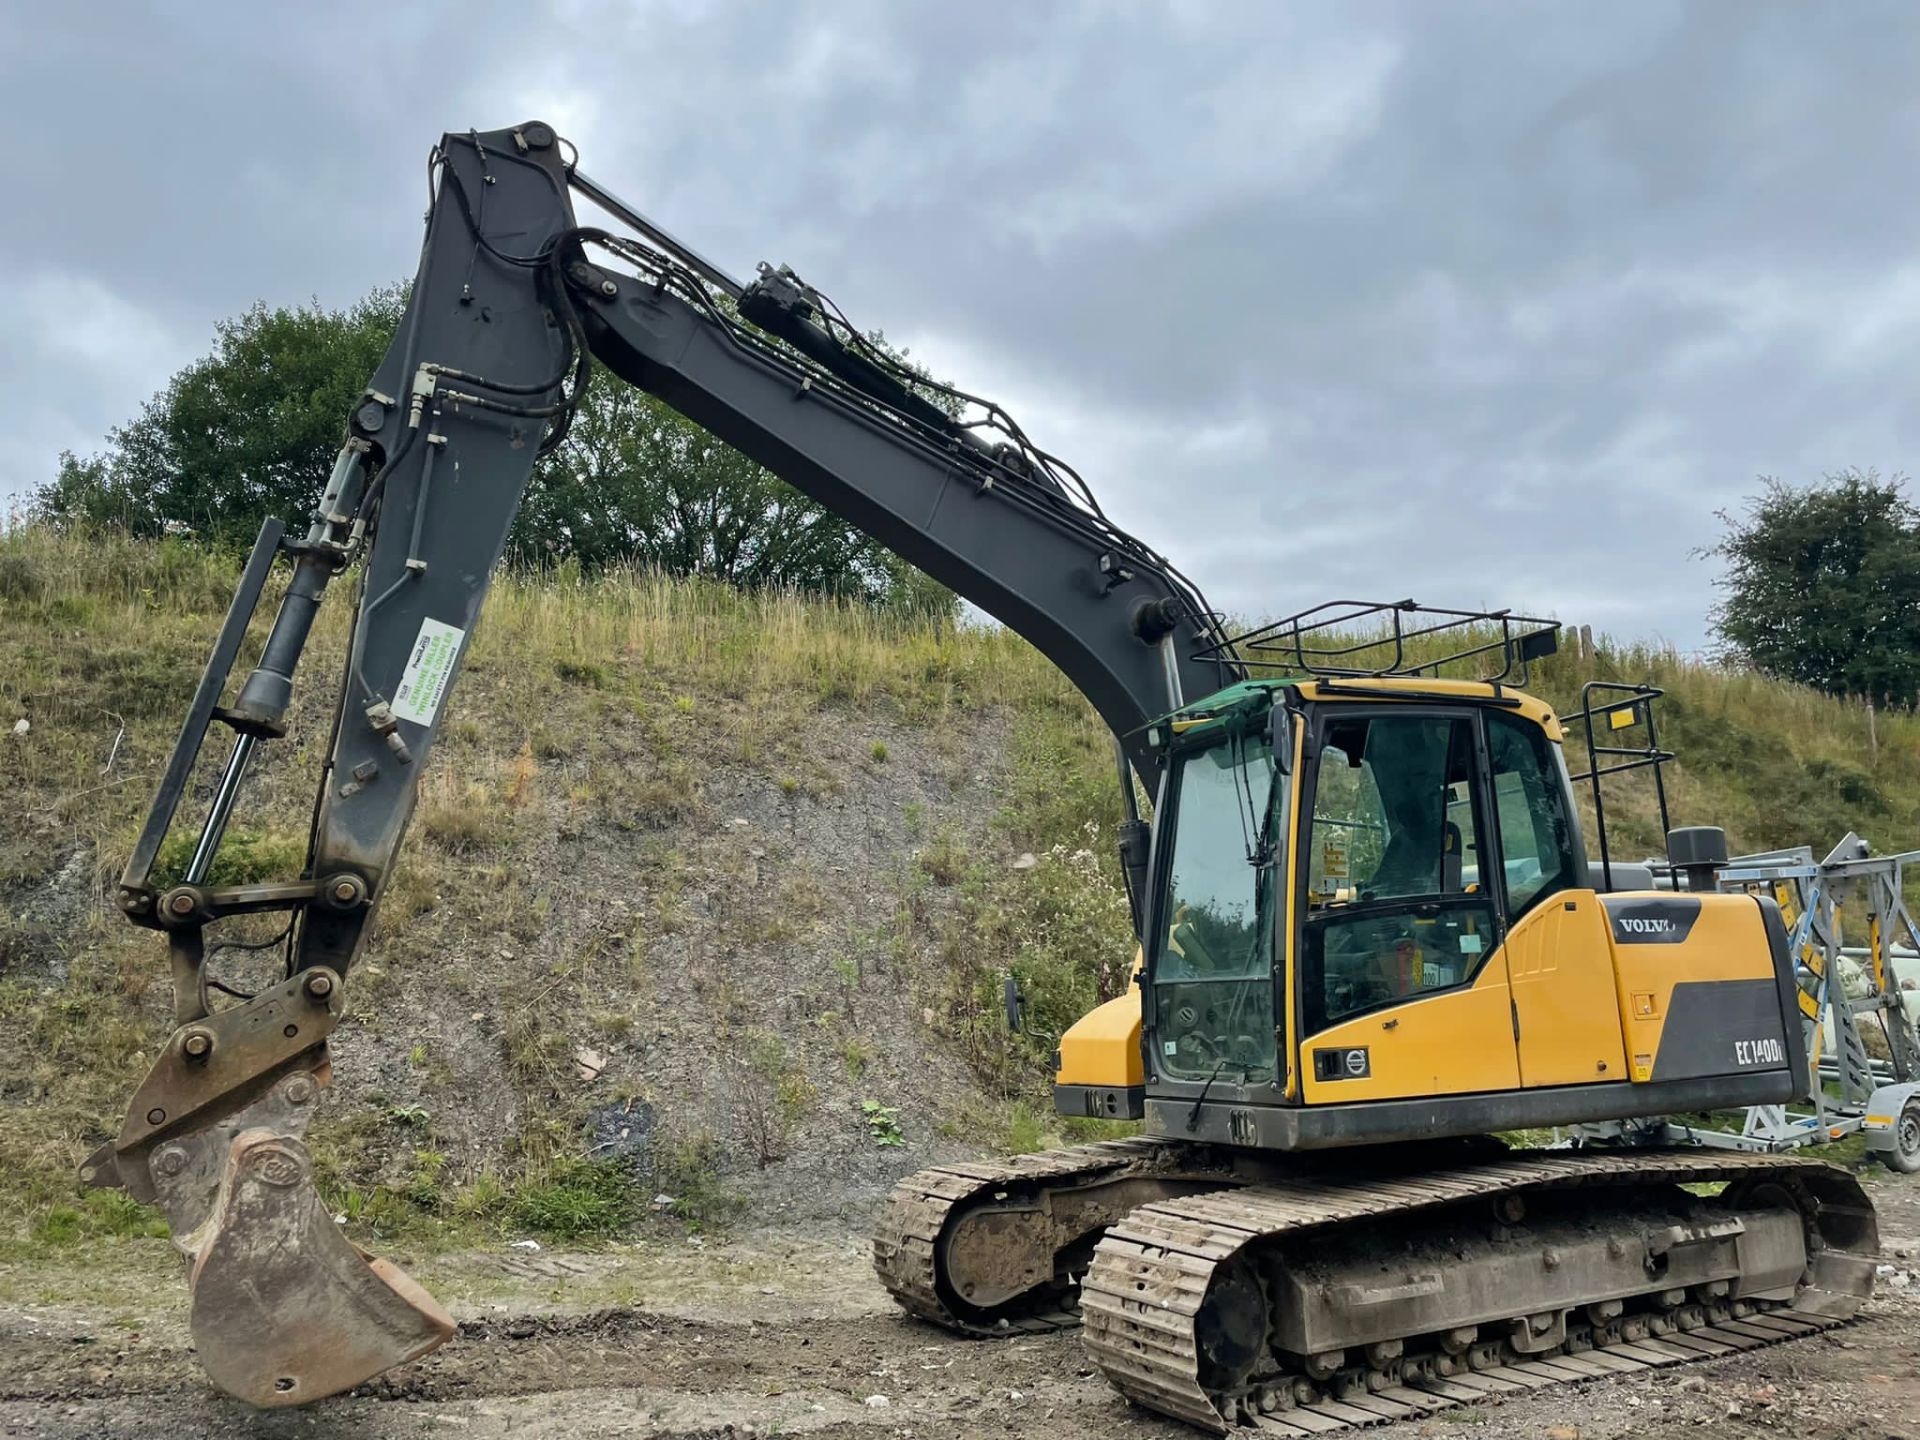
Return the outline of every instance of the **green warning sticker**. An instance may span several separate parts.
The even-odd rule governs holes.
[[[391,706],[393,713],[400,718],[424,726],[432,724],[445,693],[464,638],[464,631],[427,617],[423,622]]]

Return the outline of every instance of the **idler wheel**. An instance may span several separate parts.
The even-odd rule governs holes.
[[[1207,1366],[1213,1390],[1229,1390],[1244,1382],[1267,1349],[1268,1304],[1264,1288],[1251,1266],[1243,1263],[1229,1266],[1214,1278],[1196,1318],[1195,1334],[1199,1352]]]

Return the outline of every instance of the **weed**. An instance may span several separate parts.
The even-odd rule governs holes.
[[[650,1178],[660,1194],[669,1196],[668,1208],[694,1231],[722,1225],[742,1207],[742,1199],[726,1187],[720,1176],[720,1147],[712,1135],[704,1130],[663,1138],[655,1147]]]
[[[514,757],[505,789],[504,800],[508,806],[517,809],[526,805],[531,797],[538,774],[538,767],[530,739]]]
[[[408,1201],[421,1210],[431,1212],[440,1209],[442,1202],[442,1185],[448,1165],[448,1157],[442,1152],[421,1150],[414,1152],[412,1169],[402,1189]]]
[[[476,781],[456,779],[450,770],[440,770],[421,783],[417,822],[427,838],[447,853],[462,855],[483,851],[511,838],[513,826],[510,810],[485,786]]]
[[[1079,1144],[1124,1138],[1140,1133],[1141,1125],[1136,1121],[1105,1119],[1082,1116],[1068,1116],[1059,1118],[1064,1139],[1070,1143]]]
[[[899,1126],[897,1108],[885,1105],[872,1099],[865,1099],[860,1102],[862,1114],[873,1142],[877,1147],[886,1148],[902,1146],[906,1140]]]
[[[511,1208],[513,1200],[508,1188],[492,1170],[484,1170],[477,1178],[456,1192],[451,1207],[453,1215],[460,1220],[471,1223],[491,1222],[504,1216]]]
[[[1058,1142],[1051,1114],[1044,1114],[1035,1106],[1024,1100],[1017,1100],[1007,1107],[1003,1132],[996,1138],[996,1148],[1010,1155],[1028,1154],[1051,1148]]]
[[[226,832],[205,881],[211,885],[242,885],[295,877],[306,860],[306,836],[234,827]],[[161,890],[181,880],[199,838],[198,829],[177,825],[162,845],[155,860],[152,883]]]
[[[857,953],[838,953],[831,958],[830,965],[841,984],[847,991],[853,991],[859,988],[861,980],[861,968]]]
[[[874,741],[870,750],[871,758],[877,763],[885,763],[889,757],[889,748],[884,741]]]
[[[1058,843],[1040,852],[1031,868],[980,866],[969,872],[961,888],[961,907],[942,926],[938,943],[944,961],[946,1025],[960,1036],[981,1076],[1010,1094],[1038,1094],[1048,1081],[1049,1057],[1058,1035],[1095,1005],[1120,993],[1128,982],[1134,940],[1129,909],[1121,881],[1093,822],[1087,822],[1078,845]],[[1003,1019],[1003,982],[1009,972],[1016,977],[1025,1000],[1023,1031],[1010,1034]]]
[[[508,1072],[523,1090],[542,1090],[550,1087],[563,1064],[568,1046],[565,1034],[550,1027],[537,1007],[522,1004],[507,1015],[503,1036]]]
[[[51,1205],[36,1218],[29,1232],[35,1245],[52,1247],[95,1238],[165,1238],[169,1232],[165,1220],[157,1210],[142,1204],[121,1190],[95,1190],[84,1193],[75,1204]]]
[[[875,1052],[869,1044],[855,1036],[848,1036],[840,1043],[839,1052],[849,1080],[856,1082],[861,1079],[875,1058]]]
[[[945,887],[956,885],[963,878],[969,859],[969,850],[957,830],[951,826],[943,826],[934,838],[933,842],[917,856],[919,866],[935,883]]]
[[[593,1023],[598,1031],[610,1039],[621,1039],[631,1034],[636,1023],[634,1015],[628,1010],[609,1010],[596,1011],[592,1017]]]
[[[758,1165],[762,1168],[786,1156],[793,1129],[817,1101],[817,1092],[800,1064],[790,1057],[781,1036],[767,1031],[753,1032],[728,1063],[738,1111]],[[744,1064],[738,1057],[738,1051],[744,1049]]]
[[[555,1162],[539,1181],[522,1186],[512,1199],[507,1212],[513,1223],[539,1233],[567,1240],[618,1232],[633,1223],[642,1211],[632,1168],[621,1162],[567,1159]]]
[[[1554,1142],[1556,1132],[1551,1128],[1536,1128],[1501,1132],[1495,1137],[1514,1149],[1527,1149],[1544,1148]]]

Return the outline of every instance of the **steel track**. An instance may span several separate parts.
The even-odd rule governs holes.
[[[1047,1291],[982,1315],[961,1310],[940,1278],[941,1242],[950,1220],[974,1204],[993,1200],[1018,1187],[1068,1186],[1142,1170],[1163,1159],[1172,1147],[1166,1142],[1138,1137],[1016,1157],[1004,1161],[960,1163],[930,1168],[907,1177],[896,1185],[877,1223],[874,1238],[874,1262],[878,1277],[908,1313],[962,1335],[983,1338],[1018,1333],[1033,1334],[1075,1327],[1082,1322],[1073,1293]]]
[[[1206,1382],[1199,1317],[1215,1274],[1230,1258],[1311,1232],[1529,1190],[1772,1179],[1825,1193],[1812,1207],[1844,1222],[1872,1209],[1850,1175],[1828,1164],[1772,1156],[1626,1152],[1547,1152],[1399,1177],[1333,1175],[1266,1183],[1141,1206],[1106,1231],[1084,1280],[1081,1298],[1086,1348],[1113,1384],[1134,1402],[1208,1429],[1226,1432],[1238,1423],[1280,1436],[1308,1435],[1408,1418],[1504,1394],[1684,1363],[1810,1334],[1847,1320],[1865,1296],[1805,1287],[1793,1303],[1777,1309],[1720,1306],[1663,1324],[1664,1333],[1597,1325],[1557,1353],[1519,1356],[1501,1346],[1474,1346],[1469,1354],[1383,1370],[1343,1372],[1321,1384],[1299,1377],[1246,1394],[1213,1394]]]

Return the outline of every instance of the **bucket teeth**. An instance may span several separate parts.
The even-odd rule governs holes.
[[[256,1407],[303,1404],[346,1390],[431,1351],[452,1336],[455,1323],[433,1298],[396,1266],[365,1254],[344,1237],[319,1201],[307,1148],[297,1139],[258,1128],[237,1135],[229,1148],[213,1212],[197,1239],[191,1270],[191,1329],[203,1366],[219,1388]]]

